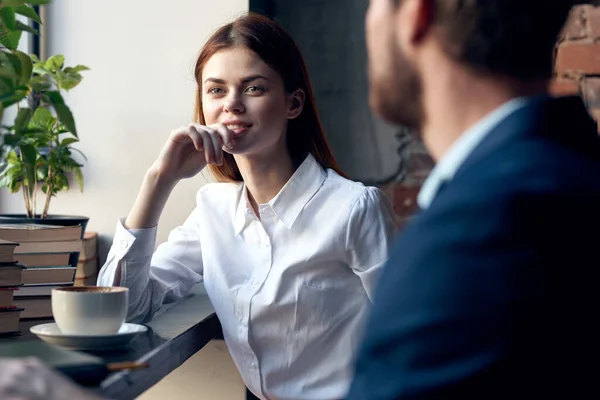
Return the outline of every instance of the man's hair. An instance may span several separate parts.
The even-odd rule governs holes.
[[[431,0],[435,7],[433,22],[440,31],[440,38],[444,49],[450,57],[467,65],[477,71],[523,80],[546,79],[552,77],[554,50],[560,32],[571,8],[578,1],[572,0]],[[397,5],[404,0],[393,0]]]

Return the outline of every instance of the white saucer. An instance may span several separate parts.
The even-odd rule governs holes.
[[[124,323],[116,334],[94,336],[72,335],[63,334],[58,327],[56,323],[46,323],[31,327],[30,331],[41,339],[49,343],[72,349],[83,350],[103,350],[121,347],[127,345],[136,335],[147,331],[147,326],[130,323]]]

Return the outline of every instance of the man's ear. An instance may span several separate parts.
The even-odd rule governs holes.
[[[286,117],[289,119],[294,119],[298,117],[301,113],[303,109],[305,100],[305,93],[302,89],[298,89],[288,96],[289,102],[289,106],[288,111]]]
[[[397,22],[399,39],[406,51],[407,50],[418,44],[431,30],[434,17],[435,5],[432,0],[404,0],[399,7],[397,14]]]

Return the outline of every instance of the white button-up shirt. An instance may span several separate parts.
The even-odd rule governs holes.
[[[167,241],[155,251],[156,229],[127,230],[118,222],[113,244],[98,280],[98,285],[113,285],[118,264],[121,265],[121,285],[130,288],[129,321],[149,320],[162,304],[183,298],[194,284],[203,281],[208,294],[222,325],[224,337],[233,359],[249,389],[258,396],[267,399],[339,399],[344,397],[351,381],[353,361],[380,271],[387,257],[396,230],[391,204],[380,190],[347,180],[331,170],[325,171],[310,154],[278,194],[266,204],[259,205],[259,219],[249,204],[245,186],[240,183],[209,183],[198,191],[196,208],[182,225],[171,232]]]

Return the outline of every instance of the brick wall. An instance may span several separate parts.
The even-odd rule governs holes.
[[[600,118],[600,7],[590,4],[585,4],[573,8],[568,21],[563,31],[557,46],[556,59],[556,76],[550,91],[554,94],[558,95],[581,94],[585,100],[590,112],[596,119]]]
[[[551,93],[556,96],[578,94],[583,96],[591,113],[596,119],[600,119],[600,0],[574,7],[557,44],[556,59],[556,74],[551,87]],[[415,143],[411,148],[406,179],[399,183],[392,184],[382,188],[392,200],[400,227],[414,211],[416,206],[416,197],[422,183],[432,168],[433,163],[420,143]]]
[[[434,165],[434,163],[421,141],[415,139],[405,151],[405,156],[408,161],[404,178],[401,182],[389,184],[381,188],[387,195],[392,202],[397,219],[398,224],[401,228],[408,218],[412,215],[416,209],[417,205],[416,199],[422,184],[429,174]]]

